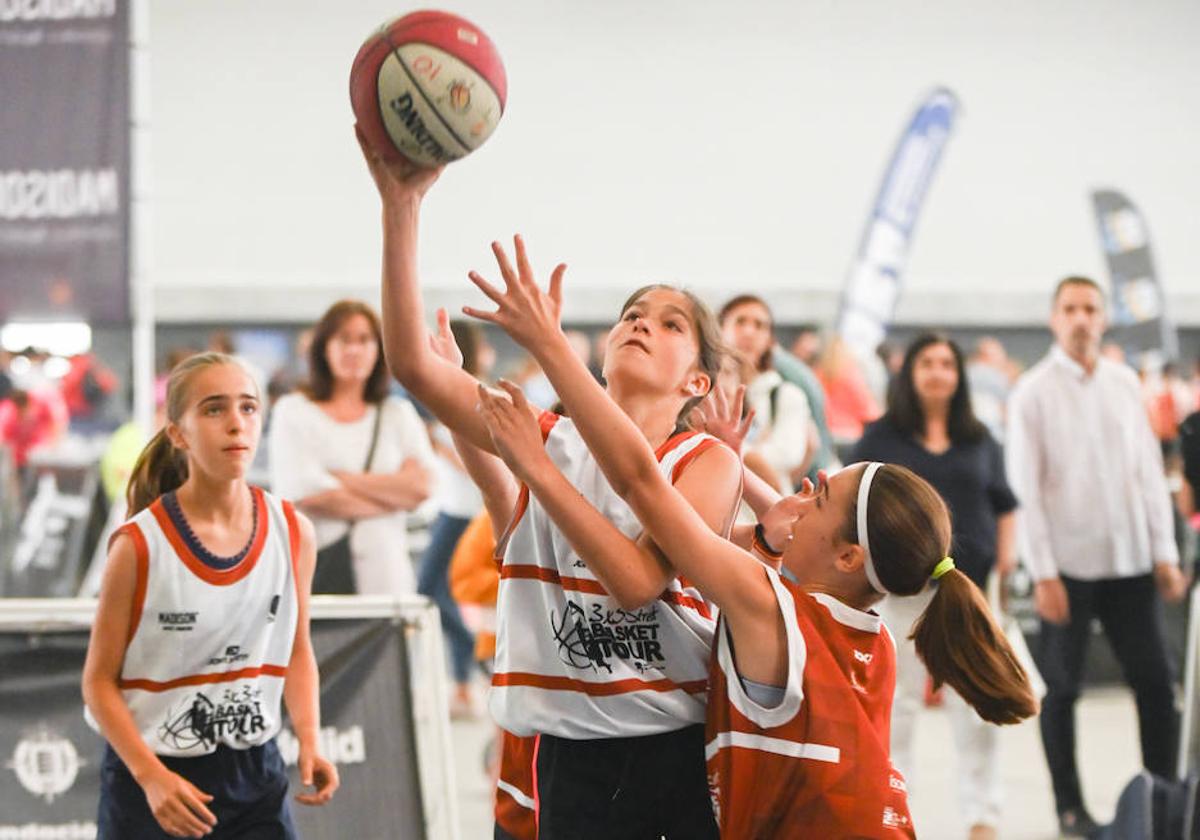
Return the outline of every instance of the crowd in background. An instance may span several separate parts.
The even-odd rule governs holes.
[[[448,642],[455,690],[452,715],[479,714],[471,686],[476,663],[486,669],[494,642],[496,578],[491,530],[480,494],[466,474],[449,433],[403,393],[387,372],[378,315],[365,303],[342,300],[296,337],[293,356],[276,370],[263,371],[248,363],[269,407],[256,478],[313,518],[319,549],[315,593],[426,594],[438,604]],[[967,354],[943,334],[927,333],[905,346],[885,342],[872,359],[860,360],[842,340],[809,326],[785,334],[777,329],[766,300],[741,294],[722,305],[718,318],[728,353],[716,386],[731,397],[744,386],[746,411],[755,415],[744,451],[745,465],[785,494],[822,471],[861,459],[903,463],[932,482],[947,499],[955,517],[955,552],[960,566],[985,590],[994,571],[1002,577],[1017,567],[1011,515],[1019,502],[1006,481],[1003,454],[1011,392],[1023,368],[994,336],[979,338]],[[0,354],[0,446],[27,490],[40,462],[72,435],[104,435],[99,465],[107,500],[120,512],[129,471],[149,433],[131,420],[116,428],[102,420],[130,391],[91,353],[62,359],[34,347]],[[1178,540],[1189,546],[1187,522],[1194,510],[1190,483],[1200,472],[1200,458],[1186,457],[1200,435],[1200,367],[1148,362],[1137,369],[1142,406],[1161,451],[1175,502]],[[964,767],[962,796],[970,825],[993,826],[1000,820],[994,727],[983,724],[958,698],[947,698]],[[551,410],[558,400],[546,377],[530,357],[500,360],[481,327],[456,321],[450,325],[464,367],[485,382],[500,374],[519,385],[531,403]],[[923,669],[908,645],[901,644],[894,735],[894,760],[902,769],[909,762],[916,709],[927,700]],[[172,367],[200,349],[239,352],[226,331],[212,333],[207,347],[169,347],[155,383],[156,424],[161,424],[165,380]],[[606,334],[569,330],[570,344],[599,379]],[[893,597],[881,609],[899,627],[921,611]],[[1127,364],[1119,346],[1104,345],[1103,357]],[[409,551],[414,520],[425,530]]]

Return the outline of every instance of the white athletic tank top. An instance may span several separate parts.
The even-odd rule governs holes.
[[[291,504],[252,487],[257,519],[257,531],[245,557],[228,570],[216,570],[194,555],[160,499],[128,521],[118,532],[130,536],[137,552],[137,582],[127,646],[118,685],[146,744],[158,755],[195,756],[212,753],[219,744],[240,750],[269,741],[280,729],[282,691],[297,626],[298,600],[295,566],[300,534]],[[89,711],[87,722],[100,731]]]
[[[638,609],[622,610],[575,552],[536,498],[523,487],[514,518],[497,552],[502,555],[495,668],[489,705],[498,726],[521,737],[541,733],[576,739],[640,736],[672,731],[705,720],[708,663],[715,625],[715,611],[687,581],[676,577],[658,599]],[[548,455],[573,486],[626,536],[635,537],[644,530],[631,509],[612,489],[570,419],[547,413],[540,418]],[[663,474],[673,482],[697,455],[720,442],[706,434],[688,432],[673,436],[657,452]]]

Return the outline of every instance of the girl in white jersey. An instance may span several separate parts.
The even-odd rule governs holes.
[[[316,790],[295,797],[304,804],[323,805],[338,787],[337,769],[318,753],[318,674],[309,634],[308,596],[316,556],[312,524],[288,504],[246,483],[246,472],[252,462],[261,432],[259,393],[254,379],[233,357],[209,352],[190,357],[171,371],[166,398],[167,422],[146,447],[136,465],[127,491],[131,518],[113,536],[83,676],[83,692],[89,720],[108,742],[102,767],[98,836],[104,840],[205,836],[249,840],[296,837],[286,800],[287,778],[274,738],[281,725],[280,703],[285,701],[299,744],[300,780]]]
[[[523,492],[504,549],[498,605],[497,649],[490,708],[499,725],[518,736],[541,735],[535,764],[539,838],[638,837],[702,838],[716,836],[703,769],[703,728],[708,650],[715,625],[713,613],[687,581],[680,579],[600,473],[570,420],[544,412],[540,417],[546,450],[577,488],[571,495]],[[714,533],[726,533],[737,503],[741,471],[737,456],[708,435],[679,431],[679,419],[707,393],[719,367],[720,341],[714,318],[696,298],[666,287],[649,287],[631,296],[610,336],[604,371],[610,392],[657,453],[659,468]],[[477,382],[467,373],[434,355],[427,346],[417,270],[417,222],[422,197],[439,172],[384,162],[363,143],[363,150],[382,199],[384,231],[384,325],[386,358],[398,380],[451,430],[487,452],[495,449],[478,412]],[[594,573],[597,557],[627,573],[607,576]]]
[[[929,484],[900,466],[856,465],[805,489],[781,561],[801,585],[792,585],[737,546],[701,527],[692,509],[661,478],[643,438],[571,355],[559,325],[562,274],[552,277],[549,295],[537,287],[519,243],[517,272],[498,253],[504,292],[475,275],[474,281],[500,308],[471,314],[497,324],[537,358],[615,490],[625,498],[680,572],[690,577],[721,611],[710,680],[707,759],[722,835],[745,840],[821,837],[914,838],[902,778],[891,766],[888,749],[890,712],[895,676],[895,649],[872,606],[886,593],[915,594],[936,578],[940,587],[912,633],[935,684],[950,683],[986,720],[1010,724],[1037,712],[1026,676],[993,620],[979,591],[947,556],[951,522],[945,504]],[[519,479],[535,487],[563,487],[557,465],[545,457],[519,390],[503,382],[508,399],[481,390],[481,410],[498,451]]]

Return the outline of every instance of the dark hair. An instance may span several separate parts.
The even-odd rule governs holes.
[[[752,304],[760,306],[766,311],[767,315],[771,341],[760,357],[752,360],[756,370],[760,372],[772,369],[772,346],[775,338],[773,313],[770,307],[761,297],[748,293],[737,295],[726,302],[719,310],[717,316],[718,324],[723,327],[728,315],[735,309],[744,305]]]
[[[154,435],[141,452],[132,470],[126,491],[127,516],[131,517],[147,507],[161,495],[182,486],[188,476],[187,457],[172,444],[164,427]],[[167,422],[179,423],[188,405],[189,384],[196,373],[215,365],[233,365],[246,370],[237,358],[223,353],[206,352],[193,355],[177,363],[171,370],[167,384],[165,405]]]
[[[477,323],[460,319],[450,320],[450,328],[455,341],[463,356],[462,368],[476,378],[480,376],[479,363],[479,351],[484,341],[483,330]]]
[[[334,378],[326,356],[327,345],[348,318],[357,315],[365,317],[369,323],[377,348],[377,359],[364,385],[363,398],[368,403],[379,404],[388,397],[390,388],[389,376],[382,344],[382,331],[379,318],[373,308],[364,302],[355,300],[343,300],[335,303],[324,313],[314,328],[309,351],[309,381],[303,391],[311,399],[318,402],[330,399],[333,393]]]
[[[913,371],[917,358],[925,349],[938,344],[947,345],[954,356],[958,379],[957,387],[949,402],[948,431],[951,441],[956,444],[977,442],[985,437],[986,429],[973,412],[963,352],[957,343],[944,334],[935,332],[925,332],[914,339],[906,350],[901,368],[888,390],[888,407],[883,419],[905,435],[924,436],[926,419],[914,383]]]
[[[1095,280],[1081,275],[1071,275],[1060,280],[1056,286],[1052,298],[1052,305],[1056,304],[1062,291],[1069,286],[1084,286],[1089,287],[1096,291],[1100,296],[1102,300],[1106,299],[1105,291]]]
[[[984,720],[999,724],[1015,723],[1037,713],[1038,705],[1027,676],[977,586],[963,573],[954,568],[939,579],[936,594],[909,634],[936,687],[948,683]],[[950,514],[944,501],[931,485],[903,466],[887,463],[876,472],[870,490],[867,527],[871,557],[881,585],[890,593],[902,596],[916,595],[928,585],[934,568],[948,553],[952,534]],[[858,544],[857,501],[855,496],[843,529],[843,539]]]
[[[718,322],[707,305],[691,291],[663,283],[647,284],[634,291],[621,306],[619,318],[623,318],[628,309],[650,292],[657,290],[667,290],[681,295],[689,302],[692,326],[697,338],[698,346],[697,366],[709,377],[710,388],[715,387],[726,348],[722,340]],[[687,427],[687,419],[693,408],[705,398],[707,394],[688,399],[676,418],[676,429],[680,430]]]

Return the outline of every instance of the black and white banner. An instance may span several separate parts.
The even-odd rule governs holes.
[[[0,0],[0,321],[18,319],[80,319],[95,323],[117,324],[129,321],[130,66],[129,51],[129,0]]]
[[[1147,226],[1137,207],[1122,193],[1112,190],[1098,190],[1091,194],[1101,240],[1111,278],[1112,300],[1112,325],[1115,331],[1114,337],[1130,355],[1153,352],[1168,360],[1178,358],[1177,333],[1167,314],[1165,297],[1154,265]]]
[[[425,839],[425,823],[418,769],[410,659],[404,638],[410,627],[391,619],[334,619],[313,621],[313,637],[321,674],[322,752],[337,763],[343,786],[327,806],[313,808],[293,802],[291,808],[299,831],[306,840],[353,838]],[[78,631],[41,633],[0,631],[0,840],[90,840],[95,837],[102,740],[84,723],[79,688],[88,634]],[[298,743],[287,728],[277,739],[280,751],[291,770],[293,793],[299,789],[295,771]]]

